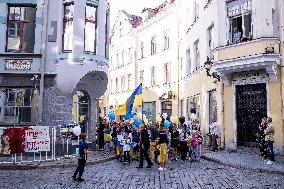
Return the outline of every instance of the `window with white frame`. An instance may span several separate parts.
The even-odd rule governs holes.
[[[231,44],[235,44],[250,40],[252,39],[252,30],[253,26],[252,21],[252,4],[251,0],[236,0],[234,1],[230,1],[227,5],[227,13],[229,21],[229,43]]]
[[[140,45],[140,57],[141,59],[144,58],[144,42],[141,42]]]
[[[155,81],[156,77],[156,72],[155,74],[156,70],[155,67],[152,67],[151,70],[151,86],[155,86],[156,84],[156,79]]]
[[[144,70],[141,70],[140,73],[140,83],[143,83],[144,81]]]
[[[186,64],[186,73],[188,76],[191,72],[191,63],[192,65],[191,58],[191,54],[190,49],[191,48],[187,49],[186,54],[187,59]]]
[[[118,78],[116,78],[116,82],[115,85],[116,83],[116,88],[115,92],[118,93],[119,91],[119,83]]]
[[[122,76],[121,79],[121,91],[124,92],[125,90],[125,76]]]
[[[87,3],[86,7],[86,11],[85,16],[86,14],[85,23],[85,44],[85,52],[90,52],[95,53],[96,51],[96,31],[97,23],[96,25],[97,19],[97,7],[93,5],[88,5]]]
[[[196,22],[199,17],[199,0],[194,0],[194,16],[193,21]]]
[[[200,51],[199,44],[199,40],[198,40],[194,43],[195,53],[195,70],[199,69],[201,65],[200,64]]]
[[[129,91],[131,88],[131,74],[128,74],[128,81],[127,90]]]
[[[117,54],[116,61],[116,67],[119,68],[120,67],[119,54]]]
[[[151,39],[151,55],[155,55],[156,53],[156,36],[153,36]]]
[[[169,63],[165,63],[167,64],[164,64],[164,82],[165,84],[170,83],[170,67]]]
[[[110,80],[110,82],[109,86],[110,84],[109,89],[109,93],[112,94],[113,92],[113,80]]]
[[[124,66],[124,51],[122,51],[121,56],[121,66]]]
[[[215,40],[214,42],[215,36],[214,25],[212,25],[208,30],[208,48],[209,52],[208,53],[208,57],[211,59],[209,60],[213,59],[213,51],[215,47]]]
[[[209,124],[211,124],[216,121],[217,121],[217,99],[216,90],[211,90],[213,91],[209,91],[209,108],[208,106],[209,110]]]
[[[188,119],[190,119],[190,116],[192,113],[196,115],[196,121],[198,121],[200,125],[201,118],[200,113],[201,113],[200,110],[201,105],[200,104],[200,95],[194,95],[196,96],[189,97],[187,100],[187,107],[186,107]]]
[[[132,61],[132,48],[131,46],[128,50],[128,63],[129,65]]]
[[[165,50],[169,49],[170,43],[169,34],[169,30],[168,29],[164,31],[164,50]]]

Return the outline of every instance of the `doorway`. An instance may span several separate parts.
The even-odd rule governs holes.
[[[258,126],[260,123],[262,117],[267,116],[267,93],[266,84],[264,83],[262,84],[236,85],[236,110],[237,132],[237,145],[247,147],[257,147],[256,139],[257,139],[256,135],[258,131]]]
[[[86,92],[78,91],[74,94],[73,98],[73,102],[72,115],[73,121],[77,123],[81,122],[83,117],[84,117],[85,121],[85,128],[82,128],[82,132],[87,133],[88,133],[88,119],[90,116],[89,117],[90,102],[88,94]]]

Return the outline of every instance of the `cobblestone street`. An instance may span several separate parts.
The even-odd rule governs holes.
[[[157,165],[150,169],[145,168],[138,171],[135,167],[138,165],[135,161],[130,165],[123,165],[115,160],[109,162],[97,165],[90,165],[86,167],[84,175],[85,181],[81,183],[75,182],[71,180],[71,177],[75,168],[71,167],[66,169],[52,168],[54,169],[42,169],[26,171],[0,171],[1,188],[9,189],[20,188],[26,189],[53,188],[59,189],[62,188],[93,188],[95,189],[102,188],[106,189],[111,188],[121,188],[125,189],[130,188],[159,188],[163,189],[168,188],[192,188],[196,189],[201,188],[271,188],[284,188],[284,175],[272,175],[265,173],[260,173],[244,170],[232,168],[205,161],[201,161],[200,163],[184,163],[180,161],[170,163],[165,171],[158,171]]]

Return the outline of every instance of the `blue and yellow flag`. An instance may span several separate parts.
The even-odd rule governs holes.
[[[133,106],[134,107],[141,106],[142,104],[142,82],[134,91],[124,104],[123,104],[118,107],[118,112],[117,110],[116,115],[122,115],[131,114]]]

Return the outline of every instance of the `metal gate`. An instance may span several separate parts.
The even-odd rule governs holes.
[[[237,146],[253,147],[257,147],[256,140],[256,134],[258,130],[258,126],[263,116],[267,116],[267,95],[266,84],[250,84],[246,85],[236,85],[236,107],[237,129]]]

